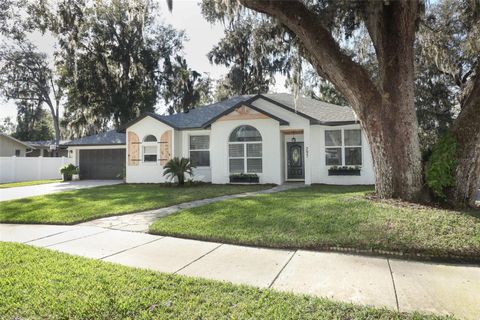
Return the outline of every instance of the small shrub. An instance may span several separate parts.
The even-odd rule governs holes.
[[[79,168],[76,166],[72,164],[66,164],[68,165],[64,165],[60,170],[60,172],[63,176],[63,180],[65,181],[69,181],[72,179],[72,175],[75,174],[79,174]]]
[[[441,199],[447,198],[445,192],[448,187],[454,186],[455,181],[454,175],[456,166],[456,161],[455,156],[457,148],[457,143],[455,138],[449,131],[443,136],[441,137],[433,148],[432,153],[427,163],[425,175],[427,186],[431,189],[435,196]]]
[[[193,170],[196,166],[191,163],[190,159],[186,158],[181,158],[175,157],[167,162],[164,167],[163,175],[173,180],[176,176],[178,185],[184,185],[185,181],[186,173],[193,177]]]

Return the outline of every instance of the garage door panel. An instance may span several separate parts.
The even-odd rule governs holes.
[[[118,179],[117,176],[125,170],[126,149],[93,149],[91,150],[80,150],[80,175],[81,179]]]

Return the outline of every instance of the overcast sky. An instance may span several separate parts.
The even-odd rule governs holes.
[[[211,49],[224,35],[224,29],[222,24],[212,25],[203,18],[199,5],[200,1],[192,0],[177,0],[173,1],[173,13],[168,11],[165,0],[159,0],[163,19],[167,23],[180,30],[184,30],[189,40],[184,43],[184,51],[187,62],[191,68],[202,73],[209,73],[212,78],[217,79],[224,75],[228,69],[222,66],[211,65],[206,56]],[[43,36],[37,33],[31,36],[32,41],[43,51],[51,56],[53,52],[55,43],[54,39],[49,36]],[[16,108],[14,104],[9,102],[0,101],[0,119],[7,117],[11,117],[14,122],[16,122]],[[284,79],[282,77],[277,80],[277,85],[273,90],[279,92],[284,92],[288,91],[284,87]]]

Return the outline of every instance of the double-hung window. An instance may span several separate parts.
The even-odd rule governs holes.
[[[151,135],[147,135],[143,140],[142,146],[143,162],[150,163],[156,163],[157,161],[158,155],[158,151],[157,140],[155,136]]]
[[[229,140],[229,169],[230,173],[262,173],[262,138],[258,130],[251,126],[245,125],[236,128],[231,134]]]
[[[325,130],[325,143],[326,165],[329,166],[362,166],[362,138],[360,129],[339,129],[337,130]]]
[[[190,158],[191,162],[198,167],[209,167],[210,165],[209,137],[208,135],[197,135],[195,136],[190,136],[189,140],[189,144]]]

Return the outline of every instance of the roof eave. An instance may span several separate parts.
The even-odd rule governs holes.
[[[173,128],[178,130],[178,127],[175,126],[160,118],[156,115],[152,113],[146,113],[129,122],[117,129],[117,132],[121,133],[125,133],[128,127],[129,127],[137,123],[147,117],[150,117],[160,122]]]
[[[91,146],[116,146],[114,145],[125,146],[126,144],[126,142],[122,143],[100,143],[96,144],[92,143],[88,144],[68,144],[64,146],[70,147],[74,147]]]
[[[356,124],[360,124],[360,122],[358,121],[353,120],[349,120],[347,121],[315,121],[317,122],[311,124],[315,125],[319,125],[332,126],[338,126]]]
[[[290,123],[289,122],[252,105],[251,102],[252,102],[257,99],[259,95],[257,95],[253,97],[244,101],[239,102],[211,119],[202,125],[202,128],[205,128],[209,126],[223,116],[231,112],[239,107],[244,105],[247,106],[252,109],[269,117],[274,120],[278,121],[281,125],[287,125]]]
[[[5,136],[5,137],[18,143],[23,145],[24,146],[28,148],[35,149],[35,147],[33,147],[33,146],[29,144],[19,140],[13,137],[12,137],[9,135],[2,133],[0,133],[1,136]]]

